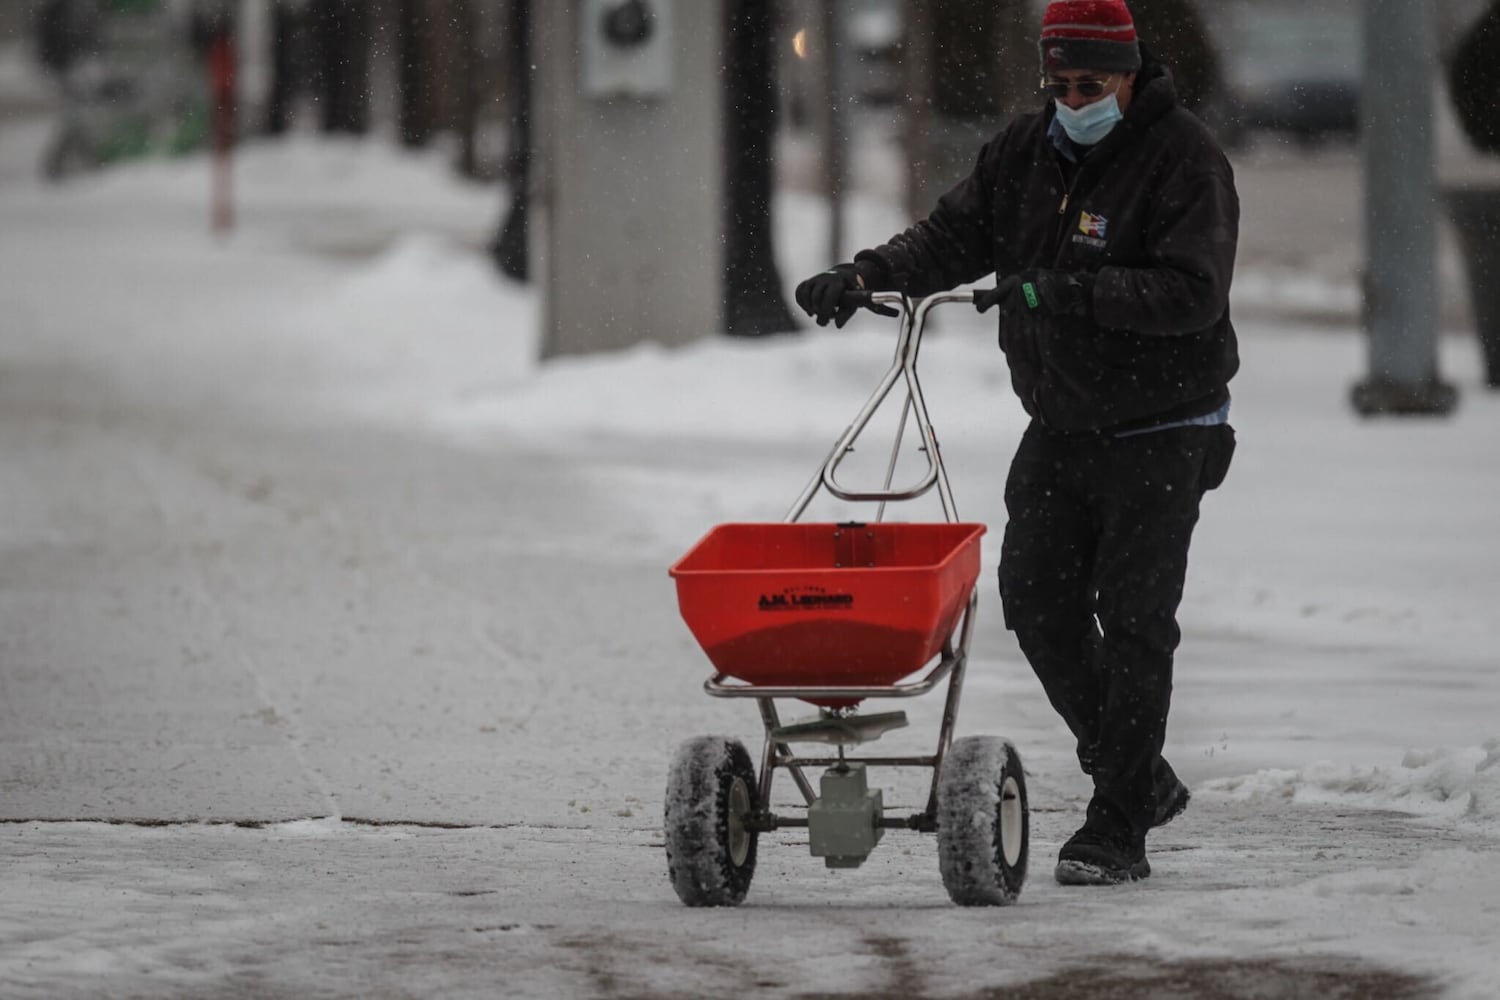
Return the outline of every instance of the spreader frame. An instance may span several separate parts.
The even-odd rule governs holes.
[[[857,762],[872,766],[930,767],[932,780],[924,811],[904,818],[886,816],[880,825],[929,831],[935,828],[939,776],[956,726],[978,598],[977,584],[961,617],[936,660],[917,679],[888,686],[841,686],[757,685],[734,680],[718,671],[703,684],[707,694],[719,698],[756,698],[765,733],[758,779],[760,810],[749,822],[762,831],[785,827],[806,827],[806,817],[777,817],[769,808],[774,775],[779,768],[788,771],[808,806],[818,798],[803,769]],[[799,521],[821,489],[844,501],[879,503],[875,520],[882,521],[887,504],[916,500],[936,488],[946,521],[957,523],[960,519],[917,372],[922,333],[931,310],[944,304],[973,302],[972,291],[934,294],[915,303],[901,292],[866,292],[868,304],[895,307],[899,312],[899,331],[892,364],[847,429],[843,433],[783,519],[787,524]],[[774,699],[852,700],[916,697],[931,692],[945,680],[949,683],[936,747],[932,754],[895,756],[808,756],[795,754],[790,745],[772,736],[782,724]],[[879,490],[851,489],[838,482],[838,468],[894,388],[903,381],[907,391],[883,485]],[[895,471],[908,420],[914,418],[927,464],[924,475],[906,488],[893,488]]]

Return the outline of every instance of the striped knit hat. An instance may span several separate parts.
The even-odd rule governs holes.
[[[1050,0],[1043,17],[1040,45],[1043,73],[1067,70],[1093,70],[1111,72],[1134,72],[1141,67],[1141,58],[1133,20],[1124,0]]]

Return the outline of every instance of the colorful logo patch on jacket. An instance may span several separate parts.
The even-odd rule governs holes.
[[[1080,212],[1079,225],[1079,232],[1087,236],[1102,240],[1106,238],[1108,221],[1105,217],[1086,212]]]

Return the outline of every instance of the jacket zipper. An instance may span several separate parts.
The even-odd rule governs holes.
[[[1063,196],[1057,212],[1058,216],[1061,221],[1056,236],[1053,258],[1054,264],[1058,263],[1066,247],[1066,217],[1071,198],[1084,172],[1081,166],[1070,183],[1059,162],[1056,167],[1065,187]]]
[[[1055,163],[1060,178],[1064,185],[1064,193],[1058,211],[1058,216],[1065,215],[1074,189],[1077,183],[1078,178],[1082,172],[1081,167],[1070,183],[1060,163]]]

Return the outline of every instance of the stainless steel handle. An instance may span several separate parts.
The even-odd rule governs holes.
[[[820,488],[843,500],[854,502],[898,502],[919,498],[937,485],[946,520],[959,520],[938,444],[926,406],[916,368],[923,331],[932,308],[949,303],[973,303],[973,291],[939,293],[914,302],[901,293],[889,292],[870,293],[872,303],[895,306],[900,313],[900,324],[894,360],[868,400],[833,447],[824,463],[796,500],[784,520],[794,523],[802,516]],[[897,383],[904,381],[907,391],[903,414],[894,443],[885,486],[880,489],[855,489],[839,483],[837,470]],[[904,434],[907,415],[914,415],[928,469],[915,483],[903,488],[891,488],[891,480]]]

